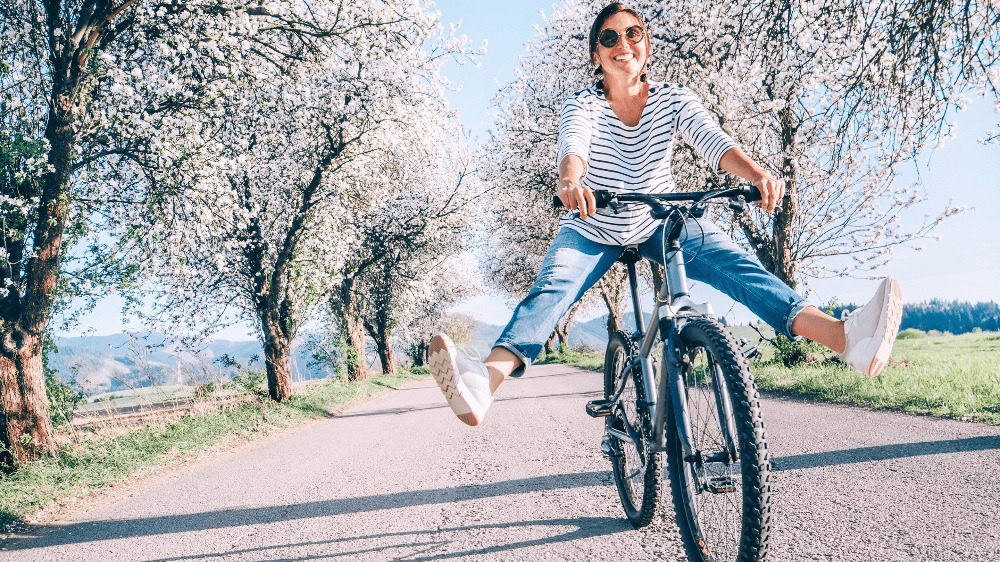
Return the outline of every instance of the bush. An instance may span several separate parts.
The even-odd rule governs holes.
[[[232,383],[239,390],[246,394],[260,398],[269,398],[266,388],[266,378],[264,374],[258,371],[244,371],[233,378]]]
[[[45,369],[45,383],[52,423],[56,427],[69,424],[72,420],[79,404],[85,400],[84,394],[74,389],[68,384],[60,380],[54,370]]]
[[[217,387],[215,382],[209,382],[196,385],[194,391],[194,396],[197,398],[207,398],[213,395],[217,392]]]
[[[779,363],[787,367],[791,367],[805,363],[816,363],[823,360],[823,353],[827,350],[825,346],[807,339],[792,340],[780,334],[776,334],[770,342],[776,351],[770,363]]]
[[[59,378],[56,370],[50,367],[48,361],[49,353],[59,353],[53,339],[46,337],[43,343],[42,368],[44,374],[46,394],[48,399],[50,419],[55,427],[67,425],[71,422],[80,403],[85,401],[84,394]]]
[[[897,335],[897,339],[901,340],[914,339],[922,338],[928,336],[925,332],[919,329],[915,328],[909,328],[902,331]]]

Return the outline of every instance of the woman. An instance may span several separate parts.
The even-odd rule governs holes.
[[[719,172],[734,174],[753,183],[762,193],[761,207],[770,214],[784,196],[784,184],[748,157],[720,127],[689,89],[673,84],[651,82],[645,77],[651,41],[637,12],[617,2],[598,13],[589,36],[590,56],[601,81],[572,95],[563,105],[559,134],[557,195],[570,212],[560,222],[560,229],[542,263],[538,279],[519,306],[484,363],[464,355],[444,333],[431,340],[428,365],[456,415],[468,425],[478,426],[503,380],[528,366],[566,310],[608,271],[627,244],[636,244],[642,256],[662,263],[661,232],[644,205],[618,210],[596,209],[593,189],[649,193],[669,192],[675,188],[671,172],[671,153],[677,136],[689,144]],[[823,344],[862,372],[874,377],[888,360],[901,317],[900,292],[895,279],[885,279],[870,302],[841,321],[818,310],[772,274],[708,220],[688,219],[684,228],[694,234],[682,237],[688,277],[710,284],[743,304],[778,332],[792,338],[802,336]]]

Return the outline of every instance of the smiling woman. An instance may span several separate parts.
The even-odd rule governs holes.
[[[589,60],[594,64],[597,83],[573,93],[564,103],[559,124],[557,197],[570,212],[559,221],[560,229],[543,259],[537,280],[518,307],[484,363],[465,356],[444,333],[435,336],[430,345],[430,367],[458,418],[469,425],[479,425],[492,401],[492,395],[507,376],[516,376],[531,364],[562,315],[604,276],[626,246],[636,246],[642,257],[664,264],[661,224],[640,206],[597,209],[593,190],[602,189],[617,193],[656,194],[677,191],[672,171],[672,155],[677,139],[690,144],[717,174],[730,173],[752,182],[762,193],[760,207],[770,214],[784,195],[785,184],[745,154],[689,89],[674,83],[648,81],[646,73],[651,48],[645,23],[636,11],[620,3],[612,3],[598,13],[589,29]],[[705,235],[693,238],[683,252],[703,257],[690,263],[689,277],[712,285],[745,305],[782,335],[807,337],[829,347],[862,372],[874,377],[885,364],[893,343],[900,316],[900,291],[894,279],[883,281],[870,303],[844,323],[819,311],[725,235],[708,219],[691,217],[684,226]]]

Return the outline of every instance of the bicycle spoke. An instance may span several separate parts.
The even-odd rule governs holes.
[[[637,527],[645,526],[652,520],[658,501],[660,489],[660,460],[663,453],[649,454],[649,441],[652,429],[648,410],[639,406],[644,400],[641,385],[641,376],[630,368],[636,352],[635,345],[628,334],[618,333],[611,340],[606,358],[605,399],[615,401],[608,419],[607,439],[612,451],[612,465],[615,479],[626,514],[630,522]]]
[[[759,407],[751,378],[737,346],[725,329],[709,320],[699,319],[688,324],[682,331],[685,359],[683,375],[687,419],[690,425],[691,455],[683,459],[680,438],[672,416],[667,418],[670,429],[670,473],[674,489],[675,508],[689,557],[692,561],[713,562],[763,560],[769,524],[767,517],[769,494],[764,486],[767,470],[766,448],[761,449],[763,434],[759,414]]]

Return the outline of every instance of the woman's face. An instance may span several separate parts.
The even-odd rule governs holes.
[[[600,65],[606,75],[615,76],[626,78],[638,76],[642,71],[649,57],[647,41],[644,30],[642,38],[635,44],[625,36],[627,29],[634,26],[642,27],[638,19],[625,12],[620,12],[613,15],[606,20],[601,28],[601,32],[607,29],[613,30],[619,34],[618,42],[613,47],[606,47],[599,41],[597,46],[596,63]]]

